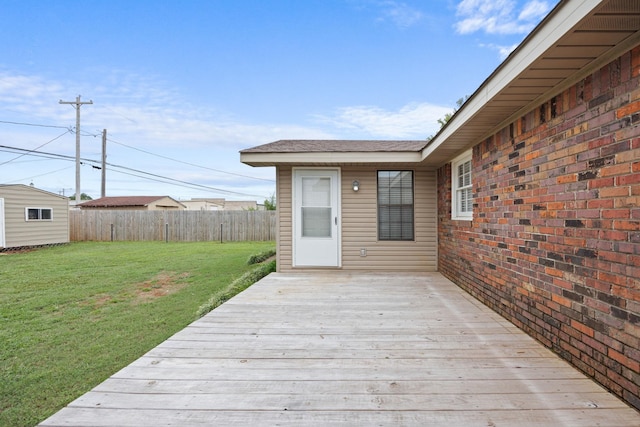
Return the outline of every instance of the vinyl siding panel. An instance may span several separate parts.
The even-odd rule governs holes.
[[[342,270],[393,271],[436,271],[437,263],[436,171],[407,167],[390,167],[382,166],[341,166],[341,228]],[[414,199],[415,241],[379,241],[377,234],[377,170],[414,170]],[[278,213],[278,271],[292,271],[292,167],[278,166],[277,171]],[[360,190],[356,193],[352,189],[353,180],[359,180]],[[361,249],[366,249],[366,256],[361,256]]]
[[[292,168],[288,166],[279,166],[276,173],[277,199],[277,265],[278,271],[286,271],[292,269]]]
[[[436,178],[434,171],[401,167],[388,167],[382,165],[376,168],[364,167],[346,167],[342,169],[342,246],[343,268],[347,270],[390,271],[435,271],[437,267]],[[377,220],[377,170],[414,170],[414,241],[378,241]],[[360,184],[360,189],[357,193],[352,190],[352,183],[356,179]],[[366,256],[360,256],[363,248],[366,252]]]
[[[0,186],[0,198],[4,198],[5,210],[4,214],[5,226],[5,248],[63,243],[69,242],[69,207],[67,198],[23,185],[10,185],[8,186]],[[52,208],[52,221],[25,221],[25,211],[26,207],[37,208]]]

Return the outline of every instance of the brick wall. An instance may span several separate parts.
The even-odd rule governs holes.
[[[451,221],[451,165],[446,165],[438,170],[438,202],[439,270],[447,277],[592,377],[633,406],[640,409],[640,53],[639,46],[535,109],[473,148],[474,220],[470,221]]]

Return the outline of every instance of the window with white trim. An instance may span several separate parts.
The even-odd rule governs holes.
[[[53,219],[52,208],[47,208],[25,207],[25,221],[52,221]]]
[[[452,219],[457,220],[469,220],[473,219],[473,202],[472,179],[472,150],[469,150],[452,161]]]

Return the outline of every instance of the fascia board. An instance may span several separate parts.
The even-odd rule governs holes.
[[[330,164],[357,163],[416,163],[421,161],[421,156],[420,152],[309,152],[305,153],[241,153],[240,158],[240,162],[254,166],[262,166],[280,164],[311,164],[315,163]]]

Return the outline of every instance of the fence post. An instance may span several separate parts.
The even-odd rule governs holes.
[[[165,223],[165,242],[168,243],[169,239],[169,224],[167,223]]]
[[[115,237],[115,230],[113,222],[111,225],[110,223],[110,234],[111,242],[113,242]]]

